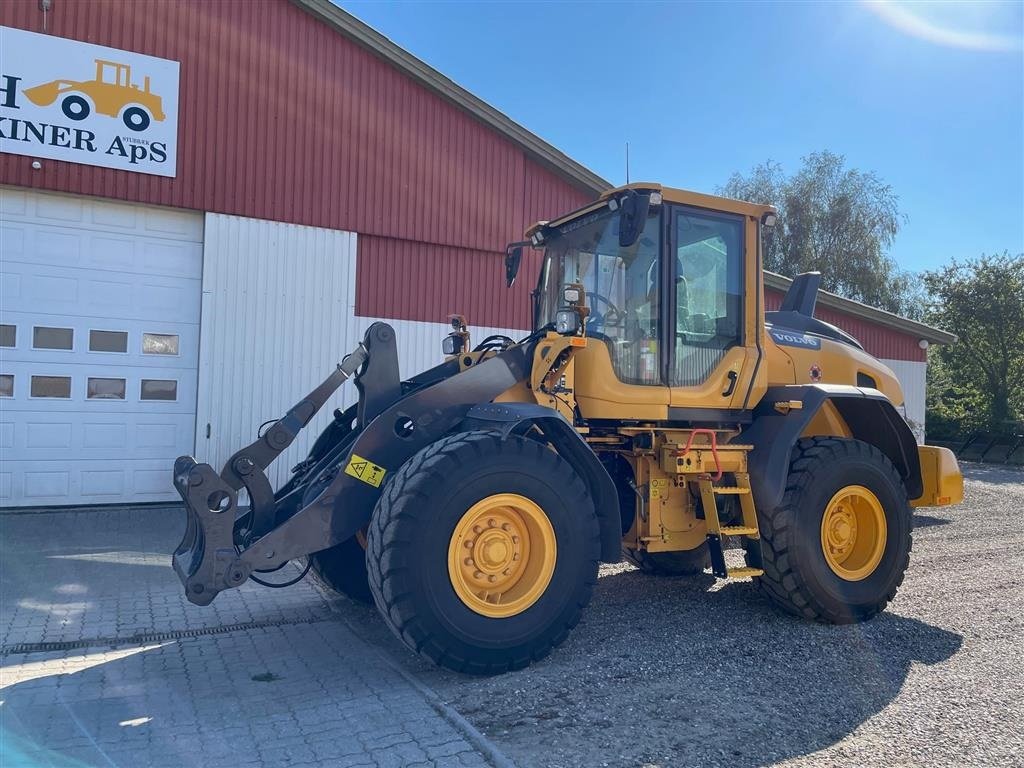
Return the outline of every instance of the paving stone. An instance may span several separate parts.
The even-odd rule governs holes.
[[[250,585],[223,593],[207,609],[188,604],[169,564],[169,553],[177,542],[185,520],[179,508],[3,515],[4,534],[0,539],[0,578],[6,594],[0,604],[0,647],[8,651],[16,643],[91,642],[89,647],[50,652],[8,653],[0,657],[0,683],[6,751],[17,756],[11,765],[111,765],[150,768],[212,765],[337,767],[430,765],[433,758],[455,762],[469,756],[485,767],[488,761],[399,673],[340,620],[319,590],[305,582],[280,591]],[[255,628],[111,647],[107,641],[186,630],[207,630],[244,622],[262,622]]]

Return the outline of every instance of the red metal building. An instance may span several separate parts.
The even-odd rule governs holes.
[[[501,253],[529,224],[582,205],[611,185],[327,0],[167,0],[145,4],[128,0],[54,1],[46,12],[37,0],[8,0],[0,5],[4,40],[81,43],[83,60],[112,61],[124,88],[140,88],[125,67],[133,55],[137,74],[155,57],[177,70],[174,166],[158,173],[54,159],[53,146],[63,141],[59,126],[82,118],[52,106],[48,137],[33,155],[31,132],[11,132],[29,104],[15,101],[25,63],[0,52],[0,183],[4,230],[0,260],[6,284],[3,317],[4,448],[14,457],[0,471],[0,503],[20,505],[153,500],[167,498],[166,467],[181,452],[216,461],[245,438],[253,423],[287,405],[352,345],[372,318],[386,318],[397,326],[407,373],[435,360],[446,314],[459,310],[484,331],[528,329],[528,279],[504,289]],[[923,416],[923,343],[951,340],[941,332],[835,297],[823,296],[821,316],[860,337],[870,352],[899,364]],[[266,380],[245,374],[256,359],[279,365],[280,375]],[[768,277],[769,307],[786,286],[783,278]]]

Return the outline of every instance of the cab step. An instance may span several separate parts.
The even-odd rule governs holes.
[[[728,578],[750,578],[762,576],[764,573],[763,569],[751,567],[738,567],[726,569]]]
[[[713,493],[717,495],[746,495],[750,494],[750,490],[748,487],[736,486],[712,486]]]
[[[763,575],[761,545],[757,517],[749,482],[749,475],[745,472],[734,472],[737,486],[715,486],[710,474],[700,477],[697,482],[700,493],[707,530],[707,542],[712,571],[718,578],[749,578]],[[739,495],[742,525],[721,525],[716,500],[717,495]],[[746,556],[747,567],[729,568],[726,564],[722,540],[728,536],[740,537]]]

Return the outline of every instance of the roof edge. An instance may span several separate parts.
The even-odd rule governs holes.
[[[823,305],[852,316],[881,324],[920,338],[934,344],[952,344],[958,342],[958,337],[954,334],[848,298],[819,289],[818,294],[818,301]],[[764,271],[764,286],[785,292],[792,283],[792,279],[776,273]]]
[[[613,185],[547,142],[401,47],[353,15],[328,0],[290,0],[296,5],[360,45],[383,58],[398,69],[522,147],[524,151],[575,185],[596,195]]]

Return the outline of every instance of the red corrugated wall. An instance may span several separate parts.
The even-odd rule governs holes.
[[[867,352],[877,358],[921,362],[927,362],[927,352],[919,347],[920,337],[900,331],[825,307],[818,303],[814,314],[817,318],[841,328],[859,341]],[[781,304],[784,294],[769,288],[765,288],[765,304],[768,311],[777,310]]]
[[[524,284],[507,293],[501,280],[500,253],[534,219],[551,217],[593,198],[531,159],[515,144],[286,0],[159,0],[56,0],[47,18],[48,33],[181,61],[177,175],[174,179],[47,160],[40,171],[31,170],[31,158],[0,154],[0,183],[355,231],[362,235],[359,262],[357,314],[438,321],[459,305],[474,323],[514,327],[529,324]],[[0,24],[42,32],[43,16],[37,0],[4,0],[0,5]],[[460,267],[460,279],[442,264]],[[532,263],[523,263],[523,275],[532,273]]]

